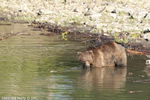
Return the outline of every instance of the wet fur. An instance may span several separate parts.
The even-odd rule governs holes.
[[[86,50],[81,53],[80,52],[79,58],[80,60],[83,64],[85,67],[85,62],[89,62],[90,67],[95,67],[110,66],[126,66],[127,64],[127,58],[125,48],[120,45],[115,43],[116,42],[108,42],[103,44],[95,46],[93,46],[86,49],[88,50]]]

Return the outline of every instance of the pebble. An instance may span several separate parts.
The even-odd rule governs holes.
[[[7,16],[9,16],[9,19],[13,18],[13,20],[23,20],[31,22],[31,21],[35,20],[39,22],[50,22],[50,23],[62,26],[69,24],[70,22],[73,23],[81,24],[83,22],[87,24],[87,26],[89,26],[93,27],[93,25],[98,25],[96,28],[97,32],[101,31],[101,29],[105,28],[107,33],[107,31],[109,31],[114,32],[112,33],[126,31],[130,32],[134,32],[138,31],[139,32],[143,32],[145,28],[149,28],[150,24],[147,24],[149,19],[150,19],[150,12],[149,14],[150,5],[149,7],[150,2],[148,1],[143,0],[139,2],[139,0],[138,0],[134,2],[129,1],[127,2],[122,1],[121,3],[115,2],[117,1],[111,2],[103,0],[102,2],[84,2],[79,0],[73,1],[75,0],[70,0],[64,4],[64,0],[37,0],[32,3],[27,0],[20,1],[16,0],[15,4],[14,1],[15,0],[11,1],[11,0],[7,1],[3,0],[5,1],[1,1],[1,5],[0,9],[4,9],[0,12],[3,13]],[[147,34],[143,35],[144,39],[150,40],[150,38],[149,34]],[[16,17],[12,15],[17,15],[17,19],[12,17]],[[86,16],[85,16],[88,12],[89,14],[90,15]],[[102,25],[107,24],[107,27]],[[49,5],[53,5],[54,6],[49,6]],[[134,17],[131,19],[129,18]],[[145,4],[147,5],[142,5]]]

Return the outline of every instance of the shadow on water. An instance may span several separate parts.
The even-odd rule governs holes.
[[[61,36],[58,35],[54,36],[40,36],[41,31],[34,31],[25,25],[17,25],[23,29],[16,31],[17,29],[11,27],[14,25],[10,25],[7,31],[10,32],[14,30],[17,32],[24,32],[33,34],[28,36],[17,35],[4,40],[0,41],[0,81],[0,97],[35,97],[39,100],[78,100],[82,99],[91,100],[119,100],[123,99],[134,100],[141,100],[142,97],[146,100],[149,100],[150,86],[149,88],[150,80],[150,74],[149,67],[145,65],[145,60],[148,59],[144,56],[128,56],[128,67],[118,68],[108,67],[99,69],[95,68],[91,70],[87,71],[88,70],[82,70],[81,65],[77,58],[77,52],[82,50],[87,47],[83,44],[81,44],[81,39],[71,40],[66,41],[61,39]],[[0,33],[5,33],[4,30],[0,28]]]

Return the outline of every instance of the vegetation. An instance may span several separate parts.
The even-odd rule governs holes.
[[[0,12],[0,18],[3,19],[1,18],[15,22],[26,22],[30,23],[34,21],[43,23],[47,22],[53,25],[55,25],[65,27],[71,25],[82,27],[78,29],[79,32],[83,32],[83,26],[88,27],[89,27],[88,31],[91,33],[98,33],[105,32],[118,33],[126,31],[126,32],[133,33],[129,35],[130,39],[138,38],[142,33],[145,30],[149,29],[150,25],[146,23],[150,23],[150,15],[148,9],[150,8],[149,5],[149,1],[145,0],[94,0],[96,1],[90,0],[38,0],[22,0],[24,1],[18,0],[3,0],[1,1]],[[118,41],[122,41],[117,37],[115,37],[117,42]],[[122,40],[125,42],[127,42],[127,40]],[[84,31],[86,31],[87,32],[86,28]]]

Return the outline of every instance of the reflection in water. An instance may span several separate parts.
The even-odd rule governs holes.
[[[0,34],[5,33],[15,32],[13,33],[17,32],[21,32],[27,30],[29,29],[27,28],[29,28],[27,24],[22,25],[24,24],[13,24],[9,26],[7,25],[0,25]]]
[[[148,66],[145,66],[145,70],[144,70],[148,77],[150,77],[150,65],[146,65]]]
[[[138,56],[128,57],[128,74],[126,79],[127,67],[121,68],[108,67],[100,68],[94,68],[89,71],[81,69],[81,64],[78,62],[76,53],[79,51],[82,51],[82,49],[87,48],[80,42],[83,40],[69,40],[70,38],[66,41],[61,39],[60,40],[61,36],[40,36],[41,31],[32,31],[32,28],[28,27],[24,25],[12,25],[8,27],[0,26],[0,37],[4,33],[8,33],[12,31],[15,32],[20,32],[29,33],[33,35],[25,36],[19,35],[11,37],[7,39],[0,41],[0,99],[5,96],[18,97],[37,97],[37,100],[82,100],[80,99],[89,100],[127,100],[125,99],[132,100],[141,100],[142,97],[145,100],[149,100],[150,88],[149,84],[150,82],[150,67],[146,66],[145,68],[145,60],[146,58],[142,56]],[[142,91],[138,96],[139,92],[133,92],[136,91]]]
[[[126,79],[127,67],[121,67],[117,68],[113,67],[104,67],[102,68],[92,68],[92,69],[88,71],[85,68],[82,73],[82,74],[79,79],[78,81],[80,86],[87,88],[92,88],[96,86],[98,88],[102,88],[107,89],[105,88],[111,89],[124,88],[125,86]]]
[[[17,34],[19,32],[23,32],[33,34],[29,36],[17,35],[7,39],[0,41],[0,74],[0,99],[5,96],[17,97],[21,96],[24,97],[33,97],[44,98],[41,100],[46,100],[46,98],[50,100],[52,94],[53,97],[57,96],[59,97],[63,92],[64,91],[66,91],[66,87],[71,87],[70,84],[65,83],[59,84],[60,83],[64,81],[66,81],[70,83],[66,78],[68,76],[64,76],[61,74],[57,74],[57,72],[62,72],[70,67],[74,67],[78,65],[77,60],[76,54],[77,50],[78,50],[84,47],[77,42],[65,41],[61,39],[58,38],[62,36],[40,36],[41,31],[32,31],[32,28],[23,25],[17,26],[19,25],[13,25],[8,27],[7,31],[3,30],[0,26],[0,33],[5,33],[10,32],[16,30]],[[19,27],[24,30],[18,30]],[[62,93],[58,91],[62,89]],[[25,31],[28,30],[27,32]]]

